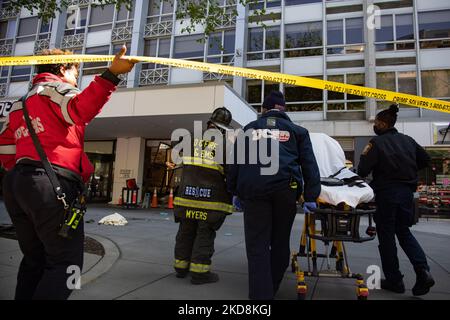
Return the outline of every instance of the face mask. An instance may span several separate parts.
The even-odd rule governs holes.
[[[380,129],[374,125],[373,128],[374,131],[376,135],[381,135],[383,132],[384,131]]]

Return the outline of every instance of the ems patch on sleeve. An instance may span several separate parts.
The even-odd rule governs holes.
[[[274,118],[267,118],[267,126],[270,127],[276,127],[276,119]]]
[[[362,155],[367,155],[370,150],[371,150],[373,146],[370,142],[364,149],[362,153]]]

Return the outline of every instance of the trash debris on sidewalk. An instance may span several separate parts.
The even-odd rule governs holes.
[[[121,226],[128,224],[128,221],[121,215],[117,213],[114,213],[114,214],[106,216],[99,221],[98,224],[108,225]]]
[[[225,233],[225,236],[232,236],[232,233]]]
[[[166,212],[160,212],[160,215],[163,216],[168,216],[168,213]]]
[[[86,223],[93,223],[96,221],[94,219],[90,219],[85,222]]]

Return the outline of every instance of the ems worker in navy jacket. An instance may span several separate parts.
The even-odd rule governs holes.
[[[279,156],[271,161],[279,161],[279,170],[271,175],[261,175],[261,169],[268,166],[261,163],[259,152],[257,164],[252,164],[248,161],[251,156],[247,143],[245,150],[246,164],[237,164],[230,167],[227,182],[229,190],[243,201],[245,235],[249,277],[249,298],[257,300],[273,299],[279,287],[290,259],[290,235],[296,212],[296,202],[302,193],[305,200],[304,210],[310,210],[316,207],[316,200],[320,193],[320,174],[313,151],[308,131],[302,127],[295,125],[285,113],[285,102],[282,92],[274,91],[266,98],[263,104],[263,114],[259,119],[250,123],[244,128],[244,132],[251,130],[253,136],[259,138],[260,143],[272,144],[271,139],[278,139]],[[236,145],[240,142],[238,138]]]
[[[418,178],[417,171],[428,166],[431,160],[425,150],[412,138],[400,133],[394,127],[397,119],[398,107],[394,104],[388,109],[380,112],[375,119],[374,131],[377,135],[366,147],[362,154],[358,168],[358,174],[362,177],[367,177],[372,171],[373,179],[370,186],[375,190],[377,210],[375,216],[376,225],[379,242],[379,250],[383,269],[386,279],[381,280],[381,285],[383,289],[399,293],[405,293],[405,287],[403,281],[403,276],[400,271],[395,236],[414,267],[417,278],[416,283],[412,290],[414,295],[423,295],[429,292],[430,288],[435,284],[430,272],[425,253],[409,229],[412,225],[414,220],[413,205],[413,194],[417,187]]]

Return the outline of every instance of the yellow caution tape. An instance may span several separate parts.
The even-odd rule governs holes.
[[[136,56],[127,56],[128,58],[135,59],[141,62],[152,63],[207,72],[269,81],[273,82],[306,87],[317,89],[349,94],[359,96],[380,100],[389,101],[400,104],[442,112],[450,113],[450,102],[407,94],[373,88],[341,83],[286,74],[258,70],[238,67],[191,61],[177,59]],[[0,57],[0,66],[8,66],[31,65],[63,63],[100,62],[113,61],[114,55],[54,55],[52,56],[30,56]]]

